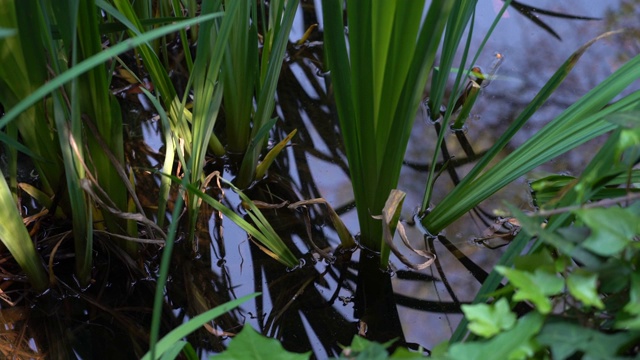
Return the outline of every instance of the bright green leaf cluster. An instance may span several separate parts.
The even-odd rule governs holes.
[[[531,301],[542,314],[546,314],[550,312],[552,308],[551,302],[549,296],[560,294],[564,287],[564,280],[556,275],[556,273],[540,269],[530,272],[500,266],[495,268],[500,274],[504,275],[517,290],[516,291],[513,300],[520,301],[526,300]]]
[[[536,312],[532,312],[518,320],[512,328],[497,335],[489,340],[482,342],[456,343],[450,345],[446,354],[436,353],[431,354],[433,359],[463,360],[500,359],[523,359],[530,358],[537,351],[538,347],[533,339],[543,326],[543,317]]]
[[[462,305],[462,310],[465,316],[469,321],[469,330],[475,334],[487,338],[491,337],[502,331],[510,329],[516,323],[516,316],[510,309],[509,303],[504,297],[491,305],[484,304],[468,305]]]

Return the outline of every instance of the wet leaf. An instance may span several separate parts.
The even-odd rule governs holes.
[[[516,316],[510,309],[508,301],[503,297],[494,304],[490,305],[485,304],[467,305],[462,305],[462,310],[469,321],[468,327],[470,331],[477,335],[487,338],[494,336],[503,330],[507,330],[514,326],[516,322]]]
[[[495,270],[508,278],[512,285],[517,288],[513,300],[518,301],[527,300],[532,302],[541,314],[548,314],[551,310],[551,303],[548,297],[560,293],[564,286],[564,281],[555,274],[541,269],[536,269],[534,273],[498,266]]]
[[[604,309],[604,304],[598,295],[597,286],[597,282],[598,278],[597,274],[590,273],[586,271],[578,269],[570,274],[567,279],[567,284],[569,292],[586,306],[593,306],[599,309]]]
[[[286,351],[277,339],[268,338],[260,334],[246,323],[242,330],[230,343],[226,351],[212,358],[217,360],[232,359],[244,360],[245,359],[273,359],[275,358],[285,360],[309,359],[311,352],[303,353],[295,353]]]
[[[582,209],[575,212],[578,217],[588,226],[591,228],[591,235],[583,242],[582,246],[599,255],[605,256],[609,256],[617,254],[628,244],[636,233],[637,229],[637,217],[629,212],[621,208],[608,208],[606,209],[598,208],[592,209]]]

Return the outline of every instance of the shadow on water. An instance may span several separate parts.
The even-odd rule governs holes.
[[[207,310],[248,293],[260,292],[264,295],[221,317],[187,338],[203,355],[224,351],[230,338],[247,322],[264,334],[279,339],[287,350],[301,352],[312,350],[316,358],[334,356],[359,333],[377,341],[395,340],[395,345],[430,348],[448,337],[461,315],[460,305],[469,302],[502,251],[483,248],[468,240],[471,233],[481,237],[492,226],[508,240],[509,231],[495,226],[493,213],[479,208],[437,237],[425,237],[417,225],[411,225],[412,212],[402,213],[414,245],[429,249],[438,255],[436,263],[426,271],[411,271],[393,260],[390,272],[379,271],[377,256],[360,249],[353,252],[342,248],[325,207],[317,205],[291,210],[281,206],[261,209],[272,226],[297,257],[303,260],[297,269],[287,269],[267,255],[234,224],[204,204],[197,231],[199,253],[194,254],[189,243],[177,243],[166,288],[162,333]],[[147,351],[155,279],[162,250],[155,245],[145,245],[138,262],[98,234],[96,238],[94,281],[88,289],[79,289],[72,277],[73,253],[62,224],[42,224],[46,229],[37,240],[40,251],[48,256],[58,278],[57,287],[40,296],[13,297],[21,306],[1,308],[3,324],[14,324],[3,337],[3,355],[39,358],[138,358]],[[267,177],[245,192],[251,199],[272,205],[324,197],[342,217],[354,233],[357,225],[348,175],[349,171],[330,99],[330,80],[323,75],[321,33],[315,32],[304,46],[290,46],[277,91],[277,125],[271,135],[275,144],[296,128],[297,135],[272,166]],[[440,131],[438,125],[417,120],[400,184],[410,193],[406,204],[419,204],[422,187],[429,166],[443,170],[450,182],[438,181],[441,193],[447,192],[491,143],[478,130],[482,125],[472,121],[467,133],[448,134],[442,149],[444,160],[434,165],[424,162],[432,153],[423,139]],[[157,198],[157,179],[145,171],[161,163],[163,151],[157,126],[146,113],[133,107],[129,121],[128,159],[136,172],[136,185],[143,204],[151,209]],[[206,192],[242,214],[240,200],[232,191],[211,186]],[[231,159],[208,159],[206,172],[219,171],[231,179],[235,168]],[[6,275],[2,290],[10,296],[24,292],[24,279]],[[526,187],[520,186],[501,197],[527,206]],[[304,11],[303,29],[316,22],[314,11]],[[491,97],[492,101],[514,103],[522,99]],[[515,116],[509,108],[498,117]],[[480,101],[479,109],[496,113]],[[493,203],[482,206],[493,210]]]

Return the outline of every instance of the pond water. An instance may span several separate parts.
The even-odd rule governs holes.
[[[200,256],[194,258],[186,248],[177,247],[167,288],[168,317],[178,323],[231,299],[259,291],[264,295],[219,319],[217,328],[199,332],[188,340],[205,355],[220,352],[228,342],[227,333],[236,333],[245,321],[266,335],[278,337],[287,349],[293,351],[312,351],[318,359],[339,354],[339,344],[348,344],[355,333],[362,330],[354,313],[356,278],[355,263],[361,255],[359,250],[330,264],[313,257],[305,226],[306,215],[310,219],[313,241],[321,249],[334,251],[340,243],[323,206],[314,206],[306,213],[283,208],[263,210],[276,230],[305,262],[298,270],[286,269],[262,253],[235,224],[204,206],[198,230]],[[327,99],[325,79],[318,74],[322,71],[321,23],[307,46],[290,50],[277,92],[279,120],[271,139],[275,144],[293,129],[299,129],[292,143],[274,164],[267,179],[246,192],[253,199],[274,204],[323,197],[340,215],[353,235],[358,233],[358,225],[348,173],[348,168],[331,102]],[[563,40],[557,39],[511,8],[502,20],[477,61],[487,69],[497,51],[506,57],[496,79],[482,92],[464,132],[476,153],[486,150],[571,53],[590,39],[608,30],[628,25],[639,16],[640,1],[569,1],[537,0],[534,5],[546,10],[606,19],[597,21],[579,21],[540,16]],[[450,226],[440,238],[428,244],[418,226],[407,224],[409,238],[416,249],[429,246],[438,256],[438,263],[422,271],[409,270],[392,256],[391,282],[398,307],[399,322],[407,344],[415,344],[430,349],[450,336],[460,319],[459,304],[473,300],[483,278],[503,252],[476,245],[472,240],[486,232],[488,225],[477,214],[469,214]],[[638,53],[638,40],[619,36],[601,41],[588,51],[556,93],[519,133],[505,152],[518,146],[558,114],[623,64],[625,58]],[[434,124],[418,113],[398,186],[407,193],[403,211],[403,221],[410,221],[422,198],[435,140]],[[146,167],[155,165],[162,150],[157,121],[147,120],[139,124],[142,134],[132,133],[131,147],[140,155]],[[532,209],[526,179],[521,179],[482,204],[480,208],[490,215],[504,208],[505,200],[527,210]],[[597,140],[536,170],[577,174],[597,150]],[[135,305],[119,304],[126,311],[150,308],[152,279],[143,277],[124,291],[113,280],[104,288],[136,294],[139,300]],[[495,15],[497,1],[479,1],[471,55],[475,52]],[[291,39],[298,39],[306,28],[321,18],[316,12],[321,1],[303,1]],[[459,160],[454,170],[461,176],[472,167],[454,134],[449,134],[446,139],[450,153]],[[230,180],[235,172],[226,160],[211,158],[206,170],[219,170]],[[439,180],[433,201],[437,203],[455,184],[445,173]],[[225,202],[230,208],[240,209],[240,200],[231,190],[225,189]],[[154,274],[158,258],[156,253],[146,264],[148,273]],[[621,10],[623,3],[634,3],[635,15]],[[50,315],[63,305],[46,304]],[[96,336],[95,331],[88,335],[74,330],[74,337]],[[148,320],[147,316],[139,315],[140,324]],[[389,318],[390,331],[395,331],[393,321]],[[89,318],[88,310],[78,319]],[[69,293],[59,296],[69,298],[76,296]]]
[[[358,330],[358,319],[354,316],[355,270],[353,263],[330,264],[310,258],[302,214],[284,209],[264,211],[284,240],[296,247],[307,263],[300,269],[288,272],[251,245],[244,233],[228,220],[204,216],[200,234],[202,249],[210,249],[210,254],[194,259],[187,256],[176,264],[168,288],[187,288],[187,297],[176,312],[178,317],[200,313],[218,302],[259,291],[264,295],[222,321],[218,331],[236,332],[244,320],[267,335],[278,337],[286,348],[293,351],[313,350],[315,357],[324,358],[339,353],[338,343],[346,344]],[[299,130],[293,143],[271,169],[269,179],[247,193],[254,199],[274,203],[322,197],[337,210],[353,235],[359,231],[348,174],[348,166],[338,135],[337,123],[326,95],[325,80],[317,74],[322,68],[321,34],[317,32],[312,36],[310,45],[289,53],[278,90],[277,112],[280,118],[272,142],[277,142],[294,128]],[[557,39],[510,8],[494,32],[477,62],[485,68],[491,64],[495,51],[505,56],[497,79],[488,86],[476,104],[465,133],[477,154],[486,150],[561,64],[582,44],[607,30],[618,27],[614,21],[579,21],[540,16],[563,40]],[[492,250],[475,245],[471,240],[483,234],[488,226],[476,216],[468,215],[448,228],[431,246],[438,255],[439,263],[421,272],[410,271],[392,256],[392,282],[402,329],[407,343],[421,345],[428,349],[449,338],[460,317],[459,305],[472,299],[481,284],[482,273],[490,270],[501,254],[501,249]],[[552,98],[530,121],[513,140],[510,149],[516,147],[621,65],[625,55],[632,55],[628,40],[614,37],[597,43],[584,57]],[[422,197],[435,137],[434,125],[419,114],[414,126],[399,187],[408,194],[403,213],[404,220],[410,220]],[[537,1],[535,6],[552,11],[603,18],[617,2],[577,1],[555,2]],[[521,179],[482,204],[481,208],[490,214],[502,209],[504,200],[526,209],[532,209],[526,179]],[[340,243],[323,207],[309,209],[315,243],[322,249],[335,249]],[[577,174],[597,148],[597,140],[537,170]],[[494,5],[488,1],[479,3],[477,21],[471,53],[475,52],[495,15]],[[295,39],[318,18],[316,6],[300,12],[291,39]],[[449,177],[441,176],[433,201],[437,203],[454,185]],[[424,248],[426,244],[420,228],[408,225],[409,236],[415,247]],[[460,159],[466,158],[454,134],[447,135],[447,144],[452,155]],[[239,201],[231,191],[226,191],[228,205],[238,209]],[[455,169],[461,177],[474,164],[462,162]],[[199,345],[215,353],[219,348],[205,341]],[[211,167],[229,171],[215,159]],[[356,251],[351,260],[356,262],[360,254]],[[187,298],[206,299],[193,302]],[[616,20],[624,23],[625,15]]]

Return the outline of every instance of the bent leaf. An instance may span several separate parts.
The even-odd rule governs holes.
[[[287,137],[274,146],[267,154],[261,163],[257,166],[255,178],[256,180],[262,178],[277,156],[285,147],[289,143],[293,137],[297,132],[297,129],[295,129],[287,135]]]

